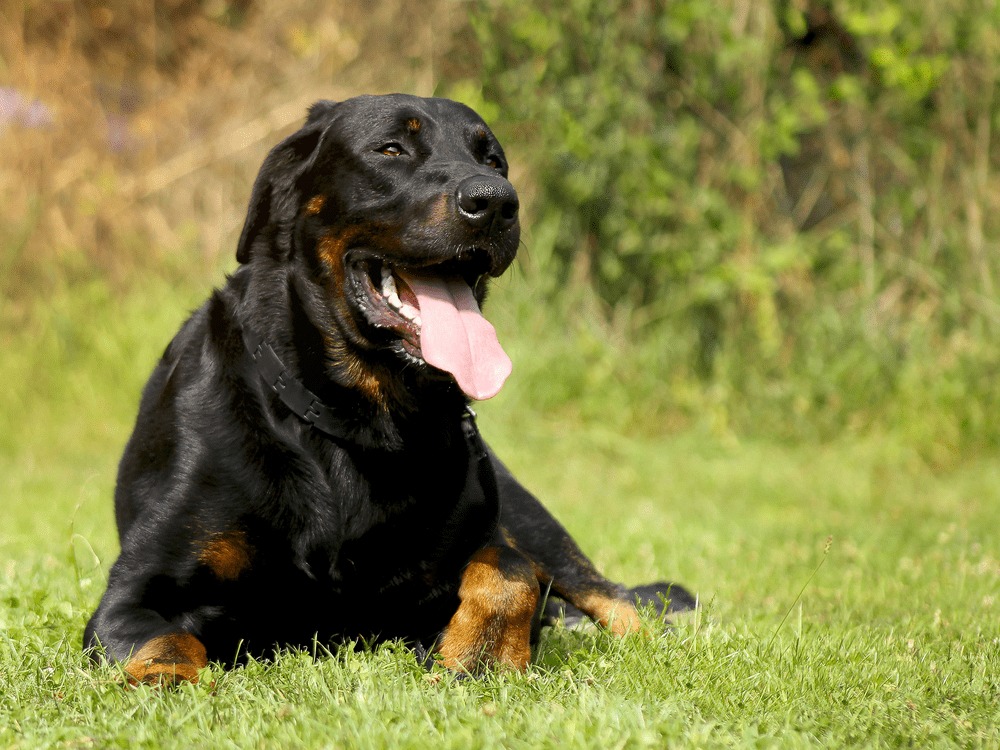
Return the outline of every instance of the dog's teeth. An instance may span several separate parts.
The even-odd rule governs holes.
[[[382,277],[382,284],[381,289],[382,295],[391,301],[394,296],[397,301],[398,299],[398,293],[392,273],[383,268]]]
[[[412,321],[418,328],[422,326],[422,321],[420,316],[416,315],[412,320]]]
[[[398,310],[401,315],[409,320],[414,321],[418,318],[419,314],[418,309],[404,302]]]
[[[403,317],[420,327],[420,320],[419,311],[416,307],[404,302],[400,299],[392,272],[387,267],[383,266],[381,270],[381,293],[389,306],[396,311]]]

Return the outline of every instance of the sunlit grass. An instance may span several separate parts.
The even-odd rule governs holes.
[[[492,301],[501,335],[519,366],[506,393],[480,409],[482,430],[525,483],[537,491],[609,576],[631,583],[671,577],[696,590],[703,606],[662,637],[620,641],[596,630],[547,630],[529,673],[459,681],[443,673],[426,673],[406,650],[392,645],[313,656],[294,653],[229,672],[212,667],[200,684],[169,691],[123,689],[113,668],[91,668],[80,650],[80,637],[117,550],[110,503],[115,469],[144,379],[174,330],[210,287],[149,279],[141,293],[115,294],[97,282],[64,290],[4,330],[0,410],[0,746],[426,747],[915,746],[997,747],[1000,739],[995,707],[1000,696],[1000,593],[1000,458],[972,459],[949,473],[932,473],[904,443],[890,436],[803,446],[740,441],[704,420],[677,435],[632,427],[616,410],[641,415],[641,404],[627,404],[627,388],[589,393],[581,372],[576,409],[544,389],[568,387],[548,381],[582,362],[570,332],[541,327],[521,281],[500,285]]]

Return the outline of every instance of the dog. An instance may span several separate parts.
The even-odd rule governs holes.
[[[503,149],[484,121],[470,108],[452,101],[395,94],[314,103],[303,127],[269,152],[255,181],[237,252],[238,268],[184,324],[164,352],[144,390],[136,423],[119,466],[114,507],[122,552],[110,570],[106,592],[85,629],[84,644],[95,658],[119,662],[130,683],[193,681],[210,660],[232,665],[249,654],[266,658],[278,648],[400,639],[455,672],[471,673],[490,668],[527,669],[540,624],[560,615],[573,622],[584,615],[620,636],[643,629],[636,605],[653,604],[661,614],[693,607],[691,595],[678,585],[658,583],[631,589],[603,578],[565,530],[515,478],[481,439],[469,403],[498,393],[512,366],[481,310],[490,280],[512,265],[520,242],[519,203]]]

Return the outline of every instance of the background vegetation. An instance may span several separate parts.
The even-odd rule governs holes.
[[[15,303],[76,273],[124,282],[148,268],[202,278],[228,261],[250,178],[267,146],[299,121],[306,102],[367,90],[406,90],[455,96],[479,107],[504,137],[529,207],[523,256],[524,271],[575,332],[572,376],[553,408],[572,409],[588,391],[623,390],[643,404],[642,429],[667,432],[706,421],[724,433],[798,439],[887,431],[903,436],[936,465],[952,465],[966,451],[996,446],[1000,437],[1000,335],[997,128],[1000,10],[984,0],[927,3],[791,0],[767,3],[639,0],[520,3],[511,0],[437,1],[430,10],[409,2],[378,3],[371,8],[188,0],[64,0],[52,3],[8,2],[3,9],[4,121],[1,244],[5,251],[1,287]]]
[[[799,436],[885,428],[902,431],[937,461],[950,461],[963,447],[997,444],[1000,385],[997,200],[997,8],[990,2],[709,2],[695,1],[608,3],[601,0],[534,4],[502,0],[480,4],[474,22],[484,61],[481,91],[502,127],[527,154],[537,189],[534,254],[548,279],[585,279],[609,319],[627,319],[627,337],[657,351],[645,366],[660,375],[663,407],[698,414],[708,406],[736,433]]]
[[[367,4],[236,0],[8,0],[0,3],[0,558],[0,746],[272,745],[657,747],[661,746],[940,745],[996,747],[1000,662],[998,511],[1000,411],[1000,174],[998,168],[1000,9],[992,0],[553,1],[395,0]],[[504,392],[480,411],[492,443],[612,577],[633,582],[671,575],[695,588],[706,606],[669,637],[623,644],[593,633],[551,631],[530,674],[460,684],[422,672],[404,651],[344,652],[319,664],[293,655],[168,694],[121,691],[113,671],[88,668],[78,642],[117,550],[110,501],[117,457],[132,425],[139,390],[171,334],[230,268],[252,178],[269,146],[298,125],[311,100],[390,90],[458,97],[484,113],[504,141],[526,209],[520,263],[494,290],[489,311],[517,368]]]

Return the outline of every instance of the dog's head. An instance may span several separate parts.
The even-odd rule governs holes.
[[[303,128],[272,149],[256,180],[237,253],[240,263],[264,262],[295,265],[321,294],[315,296],[325,308],[313,315],[325,339],[329,368],[338,380],[376,397],[403,367],[425,372],[429,378],[451,376],[472,399],[493,396],[509,373],[510,365],[489,325],[479,313],[489,277],[497,277],[513,262],[519,243],[518,196],[507,178],[508,166],[502,147],[482,119],[468,107],[449,100],[392,95],[359,97],[338,103],[315,103]]]

